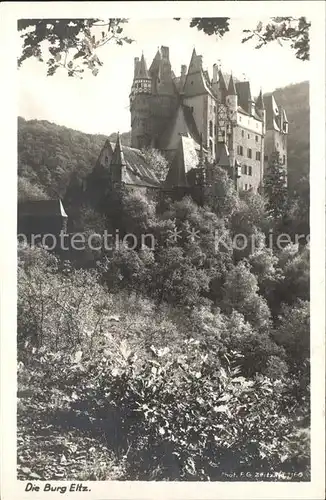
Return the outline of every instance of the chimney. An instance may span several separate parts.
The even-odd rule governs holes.
[[[138,67],[139,59],[140,58],[136,57],[134,59],[134,78],[136,75]]]
[[[163,46],[161,46],[161,49],[162,59],[166,59],[165,60],[169,61],[169,47]]]

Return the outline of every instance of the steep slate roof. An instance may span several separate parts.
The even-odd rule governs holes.
[[[197,167],[199,162],[197,153],[195,149],[193,140],[187,137],[181,136],[180,139],[178,148],[174,157],[171,164],[165,183],[167,187],[183,187],[187,186],[187,179],[186,174],[192,169]]]
[[[227,90],[227,86],[225,78],[225,75],[221,72],[223,71],[219,70],[218,74],[220,86],[221,90]]]
[[[113,149],[111,144],[108,139],[107,139],[101,151],[100,152],[99,156],[95,165],[95,168],[104,167],[108,166],[110,164],[113,154]],[[107,162],[106,160],[107,157]]]
[[[160,183],[151,168],[146,162],[144,157],[140,151],[136,149],[124,146],[122,146],[124,157],[126,169],[125,168],[122,181],[129,185],[133,185],[151,187],[160,187]]]
[[[232,75],[232,73],[229,81],[228,90],[228,95],[237,95],[236,90],[234,83],[234,81]]]
[[[256,108],[262,110],[264,110],[265,109],[264,102],[262,94],[262,90],[261,89],[258,97],[256,101]]]
[[[160,183],[151,168],[146,161],[140,150],[121,145],[120,137],[119,133],[109,168],[116,165],[126,168],[122,168],[122,182],[129,185],[148,187],[160,187]]]
[[[266,128],[267,130],[271,130],[273,129],[278,131],[280,130],[278,124],[279,110],[274,97],[272,93],[268,93],[263,96],[264,103],[266,111]]]
[[[238,101],[240,106],[246,111],[248,112],[249,111],[248,107],[248,103],[253,100],[252,99],[250,87],[250,83],[247,81],[243,81],[241,82],[237,82],[235,85],[238,97]]]
[[[209,93],[214,97],[213,91],[211,87],[210,83],[207,79],[208,73],[206,76],[202,68],[202,56],[197,55],[194,48],[193,51],[186,78],[184,88],[184,93],[189,97]]]
[[[170,126],[166,130],[161,138],[163,146],[163,149],[175,149],[171,143],[175,142],[177,140],[175,138],[180,135],[192,138],[196,144],[195,146],[198,150],[200,143],[200,135],[197,128],[191,108],[188,105],[180,104],[176,111],[176,112]]]
[[[111,165],[119,165],[124,166],[125,164],[124,155],[122,149],[119,132],[118,131],[117,138],[115,148],[113,153],[111,161]]]
[[[145,59],[143,54],[142,53],[141,59],[138,65],[136,77],[139,78],[149,79],[149,76]]]
[[[149,73],[154,75],[158,73],[159,68],[161,60],[161,54],[159,48],[155,56],[149,69]]]
[[[55,216],[68,217],[65,211],[60,199],[50,200],[34,200],[22,202],[18,202],[18,216],[36,216],[38,217],[43,216]]]

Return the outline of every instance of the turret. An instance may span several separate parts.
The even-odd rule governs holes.
[[[151,79],[148,72],[145,59],[142,53],[141,60],[138,58],[134,58],[134,77],[131,90],[130,99],[130,103],[132,103],[134,99],[137,94],[151,94]]]
[[[110,165],[111,179],[112,185],[116,184],[120,184],[124,182],[125,176],[125,171],[126,165],[120,139],[120,135],[118,131],[117,137],[116,144],[112,157]]]
[[[235,86],[234,83],[232,73],[231,75],[228,87],[226,99],[226,104],[228,105],[230,112],[232,121],[236,121],[236,115],[238,107],[238,99]]]
[[[139,148],[150,146],[151,140],[149,136],[150,108],[150,99],[152,91],[152,81],[148,71],[144,55],[142,54],[141,59],[137,58],[134,59],[134,77],[131,90],[130,99],[131,123],[131,143],[132,147]]]
[[[255,110],[258,116],[262,119],[263,123],[263,134],[265,134],[266,128],[266,112],[263,97],[262,93],[262,89],[260,89],[260,92],[255,105]]]

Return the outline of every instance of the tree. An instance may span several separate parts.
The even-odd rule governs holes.
[[[23,40],[23,49],[18,61],[18,67],[21,67],[22,63],[32,57],[36,57],[40,62],[44,62],[44,50],[47,43],[50,57],[46,56],[48,68],[47,72],[48,76],[55,74],[58,68],[62,68],[68,71],[68,76],[79,76],[81,79],[85,69],[90,70],[95,77],[98,73],[99,67],[103,65],[96,52],[98,48],[110,42],[114,42],[119,45],[133,42],[130,38],[123,36],[123,24],[129,20],[122,18],[113,18],[108,20],[94,19],[18,19],[18,29]]]
[[[256,49],[275,41],[282,45],[282,42],[288,42],[295,53],[295,57],[303,61],[309,60],[310,54],[310,47],[309,30],[311,23],[304,17],[297,18],[289,17],[273,17],[269,23],[264,24],[260,21],[254,30],[244,29],[243,31],[246,35],[242,40],[242,44],[253,39],[257,40]],[[190,27],[195,27],[208,35],[217,35],[222,38],[230,29],[229,22],[230,18],[191,18]],[[174,18],[178,20],[181,18]]]
[[[276,152],[272,154],[264,180],[264,190],[268,199],[268,203],[267,207],[270,215],[275,219],[281,219],[284,215],[286,210],[287,202],[286,172],[285,166],[281,163],[279,152]]]
[[[18,176],[18,197],[19,201],[36,200],[43,200],[48,198],[47,194],[44,191],[40,186],[31,183],[31,182],[28,178]]]
[[[270,312],[266,302],[258,293],[258,282],[256,277],[251,273],[248,265],[243,260],[227,274],[223,290],[224,295],[223,306],[224,311],[228,314],[234,309],[243,315],[246,321],[250,322],[254,326],[259,329],[261,328],[266,329],[269,322]]]
[[[146,163],[148,163],[159,181],[164,182],[166,178],[168,172],[169,166],[167,159],[156,149],[149,148],[144,150],[143,148],[142,153],[145,159]]]
[[[278,323],[273,332],[273,336],[275,340],[279,345],[283,346],[287,353],[290,367],[296,372],[308,375],[309,369],[310,345],[310,305],[308,301],[299,300],[291,306],[283,305],[282,311]]]
[[[233,181],[225,170],[216,166],[214,166],[208,169],[209,177],[209,181],[205,191],[205,199],[207,204],[211,210],[221,217],[225,217],[229,218],[239,208],[239,197],[234,185]]]

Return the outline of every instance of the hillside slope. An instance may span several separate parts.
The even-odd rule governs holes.
[[[71,174],[75,169],[81,178],[91,171],[107,137],[103,135],[96,135],[88,134],[46,121],[33,120],[27,121],[19,116],[18,121],[18,190],[20,199],[30,198],[35,199],[54,196],[63,197]],[[130,133],[122,133],[121,138],[122,144],[129,145],[130,139]],[[116,134],[112,134],[108,137],[113,143],[116,139]]]
[[[300,180],[309,175],[309,158],[310,150],[309,146],[310,136],[310,119],[309,96],[309,82],[305,81],[297,84],[290,85],[284,88],[276,89],[274,93],[277,103],[285,108],[289,122],[288,151],[288,179],[290,189],[296,189]]]
[[[33,199],[64,195],[71,173],[76,169],[80,177],[85,176],[92,168],[107,137],[103,135],[96,135],[88,134],[46,121],[31,120],[27,121],[19,116],[18,121],[18,155],[19,195],[20,199]],[[278,103],[286,108],[289,121],[289,136],[288,140],[289,160],[289,187],[295,190],[300,180],[309,174],[309,82],[303,82],[275,90],[275,95]],[[130,132],[121,133],[122,144],[130,145]],[[116,134],[112,133],[109,138],[113,143],[116,139]]]

